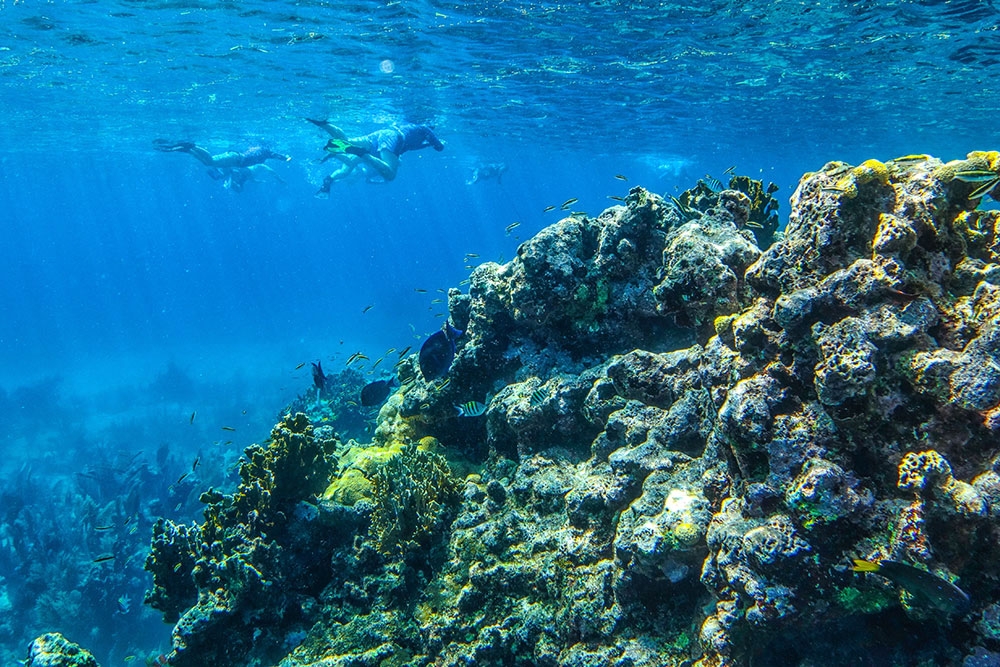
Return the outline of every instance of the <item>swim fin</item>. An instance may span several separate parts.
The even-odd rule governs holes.
[[[345,139],[330,139],[325,146],[325,150],[332,154],[342,153],[357,156],[367,155],[370,151],[363,147],[356,145]]]
[[[333,153],[348,153],[348,148],[353,147],[348,140],[331,138],[324,147],[326,151]]]
[[[163,139],[156,139],[154,142],[154,149],[163,152],[189,151],[195,147],[194,143],[185,141],[177,142],[173,142]]]

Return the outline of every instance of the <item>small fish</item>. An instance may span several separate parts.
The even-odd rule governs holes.
[[[548,393],[542,385],[533,391],[529,399],[529,403],[531,407],[536,407],[544,402],[548,397]]]
[[[371,305],[367,305],[362,311],[362,315],[366,313],[374,307],[374,304],[369,304]]]
[[[200,455],[194,459],[192,466],[192,472],[195,472],[197,468],[200,463]]]
[[[385,355],[391,354],[392,353],[396,351],[396,349],[395,347],[391,347],[386,350]]]
[[[296,366],[294,370],[298,370],[304,367],[306,362],[302,362]]]
[[[128,531],[128,535],[133,535],[137,532],[138,528],[138,523],[134,523]]]
[[[717,179],[707,174],[706,173],[705,178],[706,183],[715,191],[720,191],[725,189],[724,185]]]
[[[130,663],[136,659],[136,657],[133,653],[133,655],[129,655],[124,657],[124,662],[129,663]]]
[[[117,557],[113,554],[109,553],[105,553],[98,556],[91,562],[95,563],[101,563],[113,560]]]
[[[439,304],[443,302],[443,299],[439,298],[436,298],[431,301],[431,304]]]
[[[221,429],[222,430],[230,432],[235,432],[236,428],[229,426],[222,426]]]
[[[991,181],[998,178],[998,174],[995,172],[987,170],[967,170],[965,171],[959,171],[954,174],[954,179],[968,183],[979,183]]]
[[[442,390],[450,384],[451,378],[445,378],[444,380],[439,383],[436,387],[438,391]]]
[[[459,282],[460,287],[461,286],[467,285],[471,284],[471,279],[465,279]]]
[[[193,424],[197,414],[197,411],[193,411],[190,416],[189,423]]]
[[[179,484],[191,474],[190,472],[184,472],[178,479],[175,483],[175,484]]]
[[[174,572],[178,572],[181,568],[182,567],[182,563],[176,563],[173,568],[173,570]]]
[[[117,599],[119,613],[123,614],[127,614],[130,608],[130,601],[127,595],[122,595]],[[135,655],[130,657],[134,659]],[[126,661],[129,661],[129,658],[126,658]]]
[[[368,356],[359,351],[351,355],[345,365],[349,365],[355,361],[362,360],[370,360]]]
[[[447,294],[447,292],[445,289],[441,288],[437,288],[436,291],[445,294]]]
[[[430,404],[428,403],[423,403],[418,407],[422,410],[425,410],[430,408]]]
[[[420,288],[415,288],[414,291],[418,293],[426,293],[427,291],[426,289]]]
[[[984,183],[984,184],[977,188],[969,195],[969,199],[977,199],[987,194],[994,189],[999,182],[1000,184],[1000,177],[998,177]]]
[[[612,200],[620,202],[624,202],[625,198],[618,196],[611,195],[607,197]]]
[[[543,213],[552,211],[556,209],[556,206],[552,205],[545,207],[542,212],[544,212]]]
[[[730,175],[734,174],[736,167],[737,166],[733,165],[724,170],[723,174],[726,175]]]
[[[615,178],[622,181],[627,181],[628,179],[627,177],[621,174],[617,174],[616,173]]]
[[[891,162],[897,162],[895,163],[904,162],[921,162],[929,160],[931,156],[924,154],[911,154],[892,159]]]
[[[352,400],[348,400],[345,404],[351,407],[357,407],[358,403],[357,402]]]
[[[95,526],[94,530],[99,531],[105,531],[110,530],[114,528],[114,525],[105,525],[101,526]]]
[[[233,444],[233,441],[231,440],[227,440],[227,441],[220,443],[224,446]]]
[[[123,526],[128,525],[131,521],[133,517],[133,515],[130,515],[124,520],[123,525]]]
[[[407,345],[404,349],[399,352],[398,357],[399,359],[403,359],[405,357],[412,347],[412,346]]]
[[[487,409],[486,405],[477,401],[470,401],[460,405],[455,405],[456,410],[459,417],[478,417],[485,413]]]
[[[852,570],[856,572],[867,572],[876,573],[887,578],[903,588],[917,599],[947,614],[961,614],[968,610],[970,603],[969,595],[949,581],[932,573],[903,562],[888,560],[883,560],[877,563],[860,559],[853,559]]]
[[[379,357],[373,364],[371,370],[373,371],[384,359],[384,357]]]
[[[466,259],[475,258],[479,258],[479,254],[473,253],[466,253],[465,257]]]
[[[514,229],[515,229],[520,226],[521,223],[518,221],[516,221],[512,223],[505,227],[505,231],[508,236]]]
[[[574,204],[578,201],[578,198],[570,198],[564,202],[561,206],[561,210],[566,210],[570,208]]]

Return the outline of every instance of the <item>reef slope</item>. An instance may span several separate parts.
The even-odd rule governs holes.
[[[208,492],[205,525],[159,525],[148,566],[156,583],[150,601],[176,624],[170,664],[303,666],[366,665],[522,665],[955,664],[1000,657],[1000,530],[1000,212],[978,210],[988,173],[1000,173],[997,153],[974,153],[948,165],[924,155],[853,166],[835,162],[803,177],[791,199],[790,222],[771,247],[761,250],[754,235],[764,190],[709,192],[696,209],[635,187],[624,202],[594,218],[571,215],[523,244],[512,262],[477,267],[468,293],[450,292],[450,318],[464,333],[447,381],[423,382],[413,356],[399,366],[403,386],[381,410],[373,443],[341,443],[300,414],[277,426],[270,446],[251,451],[234,496]],[[971,597],[971,609],[952,615],[878,575],[851,572],[853,559],[904,561],[960,585]],[[474,399],[488,404],[481,417],[457,417],[454,406]]]

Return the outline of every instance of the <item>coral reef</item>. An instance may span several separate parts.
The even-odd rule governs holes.
[[[381,409],[373,442],[341,445],[297,414],[277,426],[268,447],[250,447],[235,494],[208,491],[203,525],[158,524],[148,568],[155,574],[150,603],[177,621],[170,665],[594,665],[979,664],[1000,650],[1000,586],[992,566],[1000,556],[1000,212],[978,210],[985,171],[998,168],[995,153],[974,153],[957,165],[922,156],[827,165],[799,181],[787,228],[769,248],[754,231],[773,191],[749,184],[716,192],[706,184],[673,205],[640,188],[596,218],[574,214],[522,244],[509,264],[485,263],[472,272],[469,294],[449,293],[451,322],[463,331],[448,378],[428,382],[417,373],[413,354],[398,366],[403,386]],[[927,607],[885,578],[851,572],[853,558],[911,562],[970,593],[969,613],[951,618]],[[471,399],[487,404],[484,416],[459,418],[453,407]]]
[[[27,657],[24,663],[25,667],[98,667],[98,663],[89,651],[70,641],[58,633],[49,633],[36,638],[29,647]]]
[[[316,557],[314,549],[330,551],[339,539],[349,539],[330,527],[335,518],[322,512],[312,503],[325,488],[336,467],[334,455],[337,443],[329,429],[317,434],[305,414],[288,415],[273,428],[268,446],[250,445],[239,468],[241,482],[232,496],[210,489],[203,494],[205,522],[190,527],[163,520],[155,525],[151,552],[145,566],[153,575],[153,588],[146,601],[164,614],[165,621],[176,621],[173,633],[173,650],[169,657],[171,665],[245,665],[248,655],[279,658],[285,648],[285,637],[315,614],[315,597],[330,578],[328,559]]]

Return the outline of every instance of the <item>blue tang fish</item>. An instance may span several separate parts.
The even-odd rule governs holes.
[[[463,333],[446,322],[442,329],[431,335],[422,345],[419,354],[419,366],[424,379],[428,382],[446,375],[454,359],[456,349],[455,342]]]

